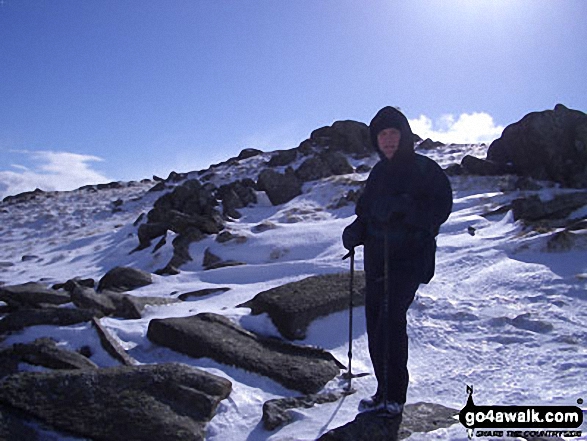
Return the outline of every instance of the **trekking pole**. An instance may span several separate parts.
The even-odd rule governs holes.
[[[350,291],[349,300],[349,337],[348,360],[348,369],[346,373],[342,375],[343,378],[348,379],[348,383],[345,388],[345,392],[350,393],[354,393],[351,382],[353,377],[359,377],[367,375],[369,374],[367,373],[352,374],[352,359],[353,355],[352,351],[353,331],[353,312],[354,306],[353,301],[354,279],[354,250],[350,250],[348,254],[343,257],[343,260],[350,257],[350,274],[349,293]]]
[[[389,253],[389,225],[386,224],[385,228],[384,243],[384,290],[383,303],[382,307],[385,321],[389,320],[389,294],[390,296],[389,287],[389,262],[390,258]],[[383,395],[385,408],[387,408],[388,402],[388,391],[389,381],[388,377],[389,373],[388,361],[389,355],[389,336],[383,325],[383,320],[379,319],[379,329],[385,333],[384,340],[383,375],[384,388]]]

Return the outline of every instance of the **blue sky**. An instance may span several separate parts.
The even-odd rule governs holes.
[[[169,172],[201,169],[235,155],[247,147],[269,150],[295,147],[315,129],[346,118],[368,123],[377,110],[386,105],[400,106],[420,136],[455,142],[492,141],[507,126],[533,111],[551,109],[557,102],[586,112],[585,70],[587,66],[587,2],[583,0],[168,0],[1,0],[0,5],[0,197],[31,189],[72,189],[90,183],[148,178],[155,174],[166,177]]]

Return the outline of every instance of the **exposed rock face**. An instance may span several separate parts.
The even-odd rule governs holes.
[[[285,166],[290,164],[297,159],[297,149],[290,149],[288,150],[279,150],[274,153],[268,163],[268,166],[273,167]]]
[[[419,144],[418,144],[417,148],[423,150],[431,150],[442,147],[446,144],[443,143],[438,141],[434,141],[429,138],[426,139]]]
[[[391,441],[405,439],[415,433],[424,433],[451,426],[459,422],[454,417],[459,412],[441,405],[429,403],[406,404],[403,415],[393,418],[382,418],[372,414],[360,414],[351,422],[343,426],[328,432],[320,437],[318,441]]]
[[[251,300],[239,306],[251,308],[252,315],[268,313],[272,321],[283,336],[289,339],[304,339],[307,327],[314,319],[348,308],[349,300],[350,279],[348,274],[332,274],[328,275],[313,276],[300,281],[287,284],[260,293]],[[363,290],[365,285],[363,272],[356,272],[353,293],[353,305],[360,305],[364,304]]]
[[[276,429],[281,426],[291,423],[294,417],[289,410],[299,408],[310,408],[318,405],[337,401],[345,396],[345,392],[337,392],[339,393],[313,394],[300,397],[294,397],[270,400],[264,403],[263,408],[263,415],[262,419],[265,430],[271,431]]]
[[[99,311],[104,315],[112,315],[118,317],[129,319],[138,319],[142,317],[142,312],[147,305],[162,305],[179,302],[179,300],[172,298],[167,298],[148,296],[142,296],[140,297],[114,291],[109,291],[105,290],[99,293],[90,288],[86,288],[78,285],[73,291],[71,295],[71,299],[78,308]]]
[[[122,292],[128,291],[152,284],[152,277],[150,273],[141,270],[128,267],[115,267],[106,273],[99,282],[98,287],[98,291],[106,290]]]
[[[466,155],[461,162],[462,171],[469,174],[485,176],[498,175],[512,173],[514,170],[508,165],[499,163],[495,161],[477,158],[470,155]]]
[[[336,121],[330,126],[320,128],[315,130],[311,133],[310,140],[318,146],[328,146],[332,149],[346,153],[355,154],[359,156],[368,156],[374,152],[370,146],[369,130],[367,124],[349,120],[344,121]]]
[[[12,312],[5,316],[0,322],[0,335],[7,333],[18,331],[30,326],[45,325],[66,326],[91,321],[94,316],[102,316],[103,313],[92,310],[84,310],[64,308],[48,308],[44,309],[23,309]]]
[[[207,357],[221,363],[237,367],[269,377],[288,388],[306,393],[315,393],[324,387],[326,383],[336,376],[344,366],[337,362],[330,353],[314,348],[293,345],[274,339],[264,338],[243,329],[224,317],[209,312],[190,317],[163,319],[155,319],[150,322],[147,335],[151,341],[196,358]]]
[[[328,150],[327,151],[320,153],[305,160],[296,171],[296,175],[301,181],[306,182],[320,179],[335,175],[339,175],[351,173],[355,170],[353,168],[348,162],[345,156],[339,152]]]
[[[544,220],[563,219],[567,217],[573,212],[586,205],[587,205],[587,193],[583,192],[577,192],[575,193],[561,194],[547,201],[543,201],[536,195],[525,198],[517,199],[513,201],[511,206],[515,220],[522,219],[529,222],[534,222]]]
[[[196,178],[186,181],[161,197],[156,201],[153,208],[147,215],[148,223],[140,225],[138,233],[140,243],[138,250],[150,246],[151,240],[164,234],[168,229],[178,234],[186,234],[195,229],[204,234],[216,234],[222,229],[223,225],[221,216],[215,208],[218,204],[209,186],[203,186]]]
[[[302,183],[290,167],[283,174],[271,169],[264,169],[259,175],[257,183],[258,190],[266,192],[269,199],[273,205],[279,205],[288,202],[302,193]]]
[[[205,424],[214,416],[218,403],[230,394],[232,384],[227,380],[185,365],[177,364],[161,364],[91,370],[63,371],[50,373],[28,372],[8,376],[0,381],[0,402],[10,408],[17,409],[58,429],[97,440],[127,440],[131,439],[150,440],[203,440],[205,436]]]
[[[237,219],[241,217],[241,215],[238,211],[238,209],[246,207],[257,202],[257,198],[255,192],[255,182],[250,179],[243,179],[245,180],[236,181],[219,187],[216,193],[217,197],[222,203],[224,215]]]
[[[511,163],[518,174],[542,180],[552,180],[567,186],[581,188],[587,188],[587,115],[579,111],[569,109],[559,103],[554,110],[530,113],[519,121],[506,127],[500,138],[494,141],[490,146],[487,153],[487,159],[504,165]]]
[[[0,301],[4,301],[9,307],[14,309],[25,308],[34,308],[44,304],[51,305],[59,305],[71,302],[69,293],[62,291],[58,291],[48,288],[44,285],[39,283],[30,282],[21,285],[5,286],[0,286]]]
[[[20,361],[25,362],[29,364],[43,366],[52,369],[95,369],[99,367],[86,357],[78,353],[60,348],[57,346],[56,342],[48,338],[40,338],[29,344],[15,344],[12,348],[12,353],[20,359]]]
[[[216,269],[224,267],[233,266],[244,265],[244,263],[242,262],[231,260],[224,260],[220,257],[211,252],[208,247],[205,251],[202,265],[205,270],[209,270]]]

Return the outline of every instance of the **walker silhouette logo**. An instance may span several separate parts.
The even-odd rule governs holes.
[[[582,435],[581,431],[570,430],[581,426],[583,419],[583,412],[578,406],[476,406],[473,401],[473,386],[467,386],[468,399],[466,406],[459,412],[459,420],[468,430],[469,438],[486,436],[497,437],[507,436],[512,437],[577,437]],[[495,430],[475,430],[478,429],[534,429],[533,431]],[[582,404],[583,400],[579,399],[577,404]]]

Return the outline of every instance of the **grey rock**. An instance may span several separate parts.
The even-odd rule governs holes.
[[[510,173],[514,171],[512,168],[494,161],[477,158],[467,154],[461,161],[461,165],[465,173],[484,176],[499,175]]]
[[[455,417],[459,411],[438,404],[428,403],[406,404],[403,415],[393,418],[384,418],[368,413],[360,414],[351,422],[343,426],[330,431],[320,437],[318,441],[389,441],[405,439],[409,437],[414,433],[426,433],[442,428],[447,428],[459,422]]]
[[[195,299],[214,294],[218,294],[226,292],[231,289],[227,287],[220,287],[218,288],[208,288],[190,292],[184,293],[179,295],[178,298],[183,301],[190,301],[191,299]]]
[[[129,291],[152,284],[152,277],[150,273],[138,269],[127,267],[115,267],[106,273],[98,283],[98,291],[108,290],[113,291]]]
[[[125,366],[96,370],[59,371],[47,373],[27,372],[9,376],[0,381],[0,402],[10,408],[22,411],[49,424],[57,429],[97,440],[120,440],[139,439],[144,441],[153,440],[203,440],[205,436],[205,425],[214,415],[219,402],[230,394],[232,384],[227,380],[188,366],[179,364],[163,364],[159,365]]]
[[[288,150],[279,150],[274,153],[271,157],[268,163],[268,166],[273,167],[286,166],[294,162],[297,158],[297,149],[290,149]]]
[[[246,148],[241,151],[237,157],[238,160],[244,160],[253,157],[257,156],[263,153],[262,151],[257,149],[251,148]]]
[[[257,182],[257,188],[261,191],[265,191],[270,200],[273,205],[279,205],[288,202],[302,193],[302,183],[297,177],[291,168],[288,168],[284,174],[283,174],[271,169],[265,169],[259,174]]]
[[[205,270],[211,270],[226,267],[244,265],[245,263],[232,260],[224,260],[218,256],[211,252],[209,248],[206,248],[203,259],[202,265]]]
[[[418,145],[418,149],[425,150],[431,150],[439,148],[445,146],[445,144],[441,142],[437,141],[434,141],[429,138],[427,138],[427,139],[423,141]]]
[[[306,396],[277,399],[270,400],[264,403],[263,408],[263,414],[262,419],[265,430],[272,431],[293,421],[293,416],[290,410],[300,408],[311,408],[318,405],[337,401],[347,395],[345,392],[340,392],[336,393],[312,394]]]
[[[323,127],[315,130],[311,133],[310,140],[320,147],[328,146],[329,148],[346,153],[356,154],[362,156],[368,156],[373,152],[370,145],[369,130],[367,124],[349,120],[344,121],[337,121],[331,126]]]
[[[305,338],[307,328],[312,321],[319,317],[325,316],[349,307],[349,297],[350,279],[348,274],[329,274],[309,277],[300,281],[290,283],[259,293],[251,300],[238,306],[251,308],[252,315],[267,313],[276,327],[283,336],[291,340]],[[364,305],[364,298],[362,294],[365,284],[363,272],[356,272],[353,293],[353,301],[355,305]]]
[[[164,305],[178,302],[180,300],[171,298],[148,296],[134,296],[129,294],[105,290],[99,293],[90,288],[86,288],[81,286],[77,286],[72,293],[72,300],[78,308],[96,310],[100,311],[105,315],[112,315],[118,317],[129,319],[140,319],[142,316],[142,312],[147,305]]]
[[[89,309],[85,310],[64,308],[47,308],[45,309],[23,309],[12,312],[5,316],[0,322],[0,335],[3,334],[18,331],[30,326],[44,325],[67,326],[90,321],[95,316],[101,316],[104,314],[98,311]]]
[[[351,173],[355,170],[353,168],[348,162],[345,156],[339,152],[329,149],[305,160],[295,172],[297,177],[302,181],[305,182],[321,179],[335,175],[339,175]]]
[[[113,315],[116,311],[116,307],[112,299],[108,296],[101,293],[97,293],[94,289],[80,286],[76,286],[71,294],[71,299],[75,306],[81,309],[86,309],[100,311],[105,315]]]
[[[206,357],[223,364],[234,366],[269,377],[288,388],[309,394],[319,392],[325,384],[336,376],[344,366],[335,360],[331,354],[320,349],[289,344],[275,339],[265,338],[247,331],[220,315],[209,313],[203,313],[195,316],[179,318],[155,319],[150,322],[147,337],[155,343],[196,358]]]
[[[553,198],[544,202],[536,195],[517,199],[512,202],[511,206],[515,220],[523,220],[529,222],[534,222],[547,219],[562,219],[567,217],[576,210],[580,209],[587,204],[587,193],[583,192],[576,192],[557,195]]]
[[[487,159],[503,164],[511,164],[518,174],[535,178],[541,180],[551,180],[567,186],[579,188],[587,188],[587,114],[567,108],[559,103],[554,109],[541,112],[533,112],[525,116],[519,121],[506,127],[500,137],[491,144],[487,152]]]
[[[69,303],[71,300],[69,293],[62,291],[58,291],[48,288],[42,284],[33,282],[29,282],[24,284],[8,286],[0,286],[0,301],[4,301],[10,308],[31,308],[40,307],[44,304],[53,305],[59,305]]]
[[[58,347],[55,341],[49,338],[40,338],[28,344],[15,344],[12,348],[13,353],[20,358],[20,360],[29,364],[41,366],[52,369],[95,369],[99,367],[96,364],[81,354]]]

